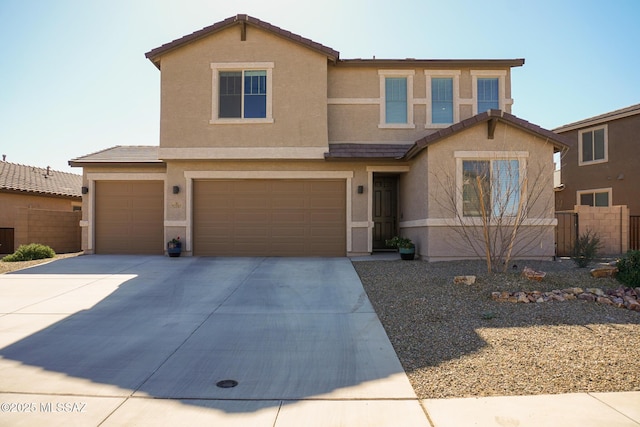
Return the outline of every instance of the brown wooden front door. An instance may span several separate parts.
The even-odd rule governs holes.
[[[390,249],[385,245],[385,240],[392,238],[397,234],[398,225],[397,224],[397,178],[394,176],[374,176],[373,183],[373,220],[374,224],[373,233],[373,250]]]

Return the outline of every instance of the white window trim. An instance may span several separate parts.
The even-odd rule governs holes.
[[[380,100],[380,115],[378,128],[383,129],[415,129],[414,118],[413,78],[415,74],[415,70],[379,70]],[[407,78],[407,123],[386,123],[386,98],[385,79],[389,77],[403,77]]]
[[[526,174],[527,168],[527,160],[530,154],[525,151],[455,151],[454,156],[456,163],[456,185],[457,189],[456,200],[456,209],[459,214],[460,218],[470,219],[478,217],[466,217],[463,213],[463,160],[486,160],[490,161],[497,160],[518,160],[519,164],[519,172],[521,185],[520,194],[523,206],[526,206],[527,200]]]
[[[273,123],[272,98],[273,94],[272,87],[274,62],[249,62],[247,63],[211,63],[210,65],[212,72],[212,112],[210,124],[254,124]],[[266,82],[267,86],[266,103],[266,118],[219,118],[219,71],[245,71],[247,70],[266,70],[267,75]]]
[[[576,191],[576,205],[583,206],[580,204],[581,194],[594,194],[594,207],[602,207],[600,206],[595,206],[595,193],[608,193],[608,207],[613,206],[612,201],[612,187],[606,188],[593,189],[581,190]]]
[[[608,162],[608,124],[603,124],[605,125],[596,126],[580,130],[578,133],[578,166],[584,166]],[[604,159],[595,160],[589,161],[582,161],[583,153],[582,134],[589,132],[594,132],[601,129],[604,129]]]
[[[426,80],[426,115],[425,128],[445,128],[460,121],[460,99],[459,90],[460,70],[425,70],[424,72]],[[436,123],[435,125],[432,121],[432,113],[433,109],[432,104],[432,78],[452,78],[453,92],[453,122],[448,124]]]
[[[477,86],[478,82],[478,78],[498,78],[499,102],[499,109],[506,112],[506,107],[513,104],[513,99],[509,98],[506,98],[506,81],[507,71],[503,70],[471,70],[472,82],[472,101],[473,115],[478,114],[478,91]]]

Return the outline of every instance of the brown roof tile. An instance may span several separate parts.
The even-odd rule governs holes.
[[[373,144],[351,143],[338,143],[336,144],[329,144],[329,152],[325,153],[325,159],[329,160],[334,159],[355,159],[359,158],[364,159],[398,159],[403,157],[412,144]]]
[[[158,159],[158,146],[116,146],[107,149],[73,159],[68,162],[72,166],[82,166],[85,164],[108,163],[162,163],[162,160]]]
[[[339,52],[331,48],[266,22],[244,14],[239,14],[185,36],[165,44],[146,53],[145,56],[160,69],[160,56],[168,52],[227,28],[231,26],[244,24],[256,27],[292,41],[323,54],[333,61],[339,59]]]
[[[22,192],[81,198],[82,176],[75,174],[53,170],[49,168],[41,168],[23,165],[2,161],[0,164],[0,191]]]
[[[453,125],[430,134],[416,141],[412,147],[407,152],[405,156],[407,160],[413,158],[427,146],[463,130],[470,128],[478,124],[487,122],[490,120],[497,120],[538,136],[550,140],[559,152],[568,148],[567,141],[563,136],[519,118],[514,115],[498,110],[490,110],[467,119]]]

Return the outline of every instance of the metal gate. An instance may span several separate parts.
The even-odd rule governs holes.
[[[630,228],[629,233],[630,237],[629,248],[631,250],[640,250],[640,216],[636,216],[632,215],[629,222]]]
[[[556,218],[558,222],[556,229],[556,256],[561,257],[567,257],[572,255],[574,246],[578,236],[578,214],[573,212],[556,212]]]

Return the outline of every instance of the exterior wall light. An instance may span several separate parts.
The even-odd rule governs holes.
[[[357,188],[358,195],[359,194],[363,194],[364,192],[364,186],[360,185]]]
[[[179,194],[180,190],[180,187],[176,185],[174,185],[172,190],[173,194]]]
[[[82,186],[81,189],[81,193],[83,194],[87,194],[89,192],[89,188],[85,186]]]

